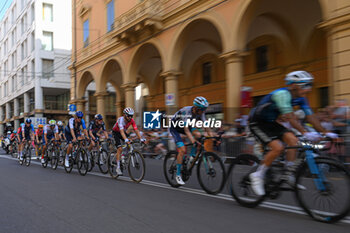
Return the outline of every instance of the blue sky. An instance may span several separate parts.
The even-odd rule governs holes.
[[[4,15],[11,4],[13,0],[0,0],[0,21],[2,20]]]

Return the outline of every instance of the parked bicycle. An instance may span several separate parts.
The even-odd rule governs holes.
[[[134,142],[131,143],[122,145],[123,149],[123,153],[121,155],[120,168],[122,172],[128,170],[129,177],[135,182],[138,183],[142,181],[144,177],[145,173],[145,163],[143,155],[137,150],[133,147]],[[116,148],[115,148],[109,153],[108,160],[108,171],[112,178],[118,178],[118,175],[116,171],[117,165],[117,161],[116,154],[117,156]]]
[[[255,155],[247,154],[241,154],[236,157],[231,164],[228,171],[228,183],[231,194],[236,201],[240,204],[247,207],[256,207],[267,198],[274,199],[278,198],[282,191],[293,191],[299,204],[309,216],[318,221],[330,223],[338,221],[345,217],[350,212],[350,175],[349,171],[343,164],[336,160],[325,156],[318,156],[319,151],[326,147],[322,144],[309,142],[300,138],[300,146],[292,147],[287,147],[284,149],[298,149],[298,158],[295,164],[292,168],[287,170],[281,160],[276,160],[267,172],[265,182],[265,188],[266,194],[263,196],[256,196],[251,188],[249,174],[256,171],[260,161]],[[292,173],[295,177],[295,184],[291,187],[283,186],[288,182],[286,177]]]
[[[213,152],[205,151],[204,146],[203,147],[205,141],[211,139],[221,139],[218,137],[203,137],[198,140],[202,144],[198,150],[197,148],[197,153],[195,157],[191,159],[189,155],[184,155],[182,166],[181,174],[183,181],[188,181],[192,174],[192,171],[197,163],[197,175],[199,183],[203,190],[209,194],[215,194],[219,193],[223,189],[225,182],[225,170],[224,165],[221,159],[217,154]],[[165,177],[167,181],[171,186],[176,188],[180,186],[175,179],[177,168],[176,169],[177,159],[177,151],[170,151],[165,157],[163,165],[163,170]],[[193,145],[191,144],[186,144],[185,146]]]

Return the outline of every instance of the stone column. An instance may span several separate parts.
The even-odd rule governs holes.
[[[117,101],[115,105],[116,105],[116,118],[120,117],[121,115],[122,117],[123,106],[123,102],[121,101]]]
[[[333,104],[335,99],[346,99],[350,105],[350,19],[349,15],[337,15],[325,21],[318,26],[327,31],[328,39],[327,43],[328,45],[328,66],[330,85],[330,104]],[[350,6],[350,4],[348,1],[344,1],[338,4],[339,9],[345,8]]]
[[[242,57],[244,54],[237,51],[231,51],[220,56],[225,60],[226,76],[226,109],[225,120],[228,122],[233,123],[235,119],[239,115],[240,111],[241,97],[241,89],[243,77],[243,61]]]
[[[16,98],[14,100],[14,118],[15,116],[14,125],[14,129],[17,129],[19,126],[20,121],[19,120],[20,111],[19,110],[19,100],[20,99]]]
[[[12,117],[10,113],[10,104],[8,101],[6,104],[6,119],[8,120]]]
[[[40,77],[36,77],[35,80],[35,113],[35,117],[43,117],[44,103],[43,88],[41,86],[41,82]]]
[[[130,107],[134,109],[135,107],[135,87],[138,86],[134,83],[128,83],[124,84],[120,87],[124,89],[125,97],[125,107]]]
[[[0,106],[0,120],[2,123],[5,119],[4,112],[4,107],[2,106]],[[3,135],[4,133],[4,124],[0,124],[0,135]]]
[[[30,111],[30,104],[29,93],[24,93],[24,114],[29,113]]]
[[[104,101],[106,96],[108,95],[108,92],[104,91],[102,92],[97,92],[93,95],[96,96],[97,110],[97,114],[101,114],[105,120],[106,118],[105,101]]]
[[[173,114],[178,110],[179,104],[179,100],[178,81],[178,76],[182,74],[181,73],[176,71],[166,71],[161,74],[162,77],[164,77],[165,87],[165,94],[166,92],[165,98],[165,102],[167,114]],[[172,99],[167,99],[170,98]],[[169,102],[168,104],[166,103]]]

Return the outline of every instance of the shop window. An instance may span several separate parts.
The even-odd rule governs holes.
[[[268,68],[268,47],[269,46],[265,45],[256,48],[256,68],[257,72],[262,72],[267,70]]]

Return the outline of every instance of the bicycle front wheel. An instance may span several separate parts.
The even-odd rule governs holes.
[[[228,173],[228,185],[230,192],[232,196],[240,205],[251,208],[255,207],[261,203],[265,197],[256,195],[251,188],[251,184],[249,176],[252,172],[255,172],[260,163],[259,159],[255,156],[250,154],[240,154],[233,160],[229,168]]]
[[[103,149],[98,153],[98,165],[99,169],[102,174],[107,174],[108,172],[108,152]]]
[[[225,170],[224,165],[222,161],[218,155],[212,152],[204,152],[200,158],[198,162],[197,169],[197,175],[199,183],[203,190],[209,194],[215,194],[219,193],[223,189],[225,181]]]
[[[51,161],[51,168],[54,170],[56,170],[58,165],[58,162],[59,152],[56,150],[52,152]]]
[[[118,177],[117,171],[116,170],[117,168],[116,153],[109,153],[108,156],[107,165],[108,163],[108,171],[111,177],[115,179]]]
[[[128,172],[130,177],[134,182],[138,183],[142,181],[145,175],[145,163],[143,155],[139,152],[135,150],[130,154],[128,160]]]
[[[80,175],[85,176],[87,174],[89,165],[88,164],[88,159],[86,151],[83,149],[82,149],[77,152],[77,156],[76,159],[78,171]]]
[[[27,147],[25,155],[25,165],[28,166],[30,165],[31,161],[31,149]]]
[[[175,151],[171,151],[165,156],[163,164],[163,172],[166,179],[169,184],[173,187],[177,188],[180,186],[176,181],[175,176],[176,178],[177,166],[176,168],[177,160],[177,152]]]
[[[301,165],[296,174],[296,182],[297,186],[302,185],[305,189],[296,189],[296,197],[300,205],[305,211],[309,215],[313,218],[318,221],[329,223],[333,223],[338,221],[345,217],[350,212],[350,173],[342,164],[333,160],[329,160],[322,158],[321,159],[315,158],[315,166],[310,169],[306,162]]]

